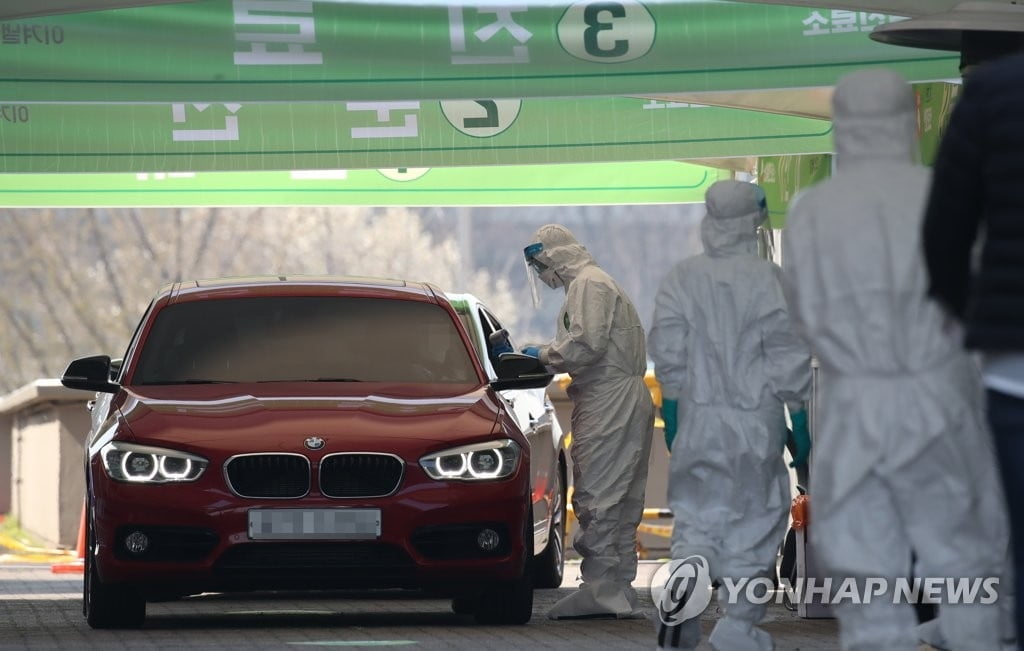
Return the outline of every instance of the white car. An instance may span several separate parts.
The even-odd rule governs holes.
[[[511,412],[529,441],[534,482],[549,482],[543,486],[533,486],[533,496],[556,495],[555,499],[536,498],[533,504],[535,588],[558,588],[563,577],[567,474],[566,457],[566,438],[556,416],[554,407],[544,388],[533,389],[512,389],[499,392],[500,397],[507,402]],[[495,315],[473,295],[445,293],[466,328],[485,369],[491,379],[496,379],[497,347],[503,341],[508,343],[513,351],[519,351]],[[558,490],[547,491],[552,482],[557,482]]]

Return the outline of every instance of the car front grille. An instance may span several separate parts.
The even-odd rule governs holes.
[[[250,454],[231,458],[225,466],[226,474],[231,489],[239,496],[254,498],[297,498],[308,494],[310,483],[310,466],[307,457],[295,454]]]
[[[399,458],[388,454],[366,453],[341,453],[326,456],[320,461],[319,476],[320,490],[325,496],[339,498],[354,498],[377,497],[389,495],[397,490],[402,479],[404,464]]]

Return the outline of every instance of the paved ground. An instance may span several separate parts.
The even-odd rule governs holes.
[[[49,564],[0,563],[0,649],[71,649],[94,648],[150,649],[197,648],[236,649],[299,647],[403,647],[427,649],[654,649],[654,623],[648,620],[552,622],[543,617],[546,610],[574,587],[577,565],[571,564],[563,589],[536,592],[535,617],[527,626],[489,627],[476,625],[472,618],[451,614],[448,601],[412,599],[405,595],[339,595],[307,597],[293,595],[233,597],[210,595],[173,602],[148,604],[145,628],[131,631],[92,631],[81,615],[81,574],[52,574]],[[838,649],[836,623],[832,620],[802,620],[780,606],[772,607],[764,625],[774,636],[779,650],[821,651]],[[643,563],[637,585],[647,584],[658,563]],[[713,605],[705,618],[705,631],[709,633],[715,614]],[[649,608],[652,604],[646,591],[641,591]]]

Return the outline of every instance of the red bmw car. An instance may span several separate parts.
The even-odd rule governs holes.
[[[544,387],[552,377],[531,358],[504,354],[495,380],[489,380],[463,326],[442,293],[430,285],[367,279],[273,277],[177,283],[161,291],[146,310],[113,381],[109,356],[96,356],[72,361],[61,380],[68,387],[112,393],[108,415],[92,432],[86,447],[87,544],[83,610],[91,627],[136,627],[144,622],[146,602],[214,591],[410,588],[452,597],[457,612],[471,612],[483,623],[526,623],[532,613],[532,571],[536,500],[559,505],[562,497],[531,492],[530,444],[498,390]]]

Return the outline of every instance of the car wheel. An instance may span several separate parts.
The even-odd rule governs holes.
[[[451,606],[453,613],[461,615],[471,615],[476,613],[479,605],[479,598],[475,595],[469,596],[457,596],[452,599]]]
[[[524,625],[532,618],[533,604],[533,557],[532,506],[527,503],[524,532],[525,555],[522,575],[518,580],[510,582],[502,582],[486,587],[481,593],[474,613],[476,621],[481,624],[492,625]]]
[[[146,604],[144,599],[136,592],[127,587],[107,584],[100,581],[94,560],[95,542],[91,517],[87,517],[87,536],[83,588],[83,612],[90,627],[97,629],[122,628],[136,628],[142,626],[145,620]]]
[[[475,618],[478,623],[489,625],[520,625],[525,624],[532,618],[533,604],[533,585],[530,577],[524,576],[520,580],[510,583],[502,583],[485,589],[481,595],[481,601],[475,613]]]
[[[565,492],[560,469],[557,475],[556,502],[552,517],[546,549],[535,559],[535,587],[543,589],[557,588],[561,587],[564,573],[564,544],[566,520],[566,507]]]

